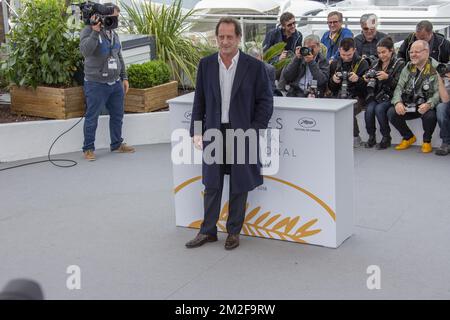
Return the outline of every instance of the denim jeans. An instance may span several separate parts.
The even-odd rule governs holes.
[[[376,128],[375,119],[377,119],[380,126],[380,131],[383,137],[390,137],[390,133],[391,129],[390,128],[388,119],[387,114],[388,109],[391,107],[391,102],[387,101],[379,103],[375,101],[371,101],[367,106],[365,114],[365,121],[367,133],[371,136],[375,136],[376,132]]]
[[[443,143],[450,144],[450,103],[440,103],[436,108],[436,113],[437,119],[440,129],[440,136],[442,140]]]
[[[110,146],[111,150],[117,149],[123,141],[122,136],[122,129],[124,110],[124,94],[122,81],[117,81],[115,84],[111,85],[104,83],[89,81],[85,81],[84,86],[84,92],[86,100],[86,111],[84,125],[84,138],[83,151],[90,150],[95,150],[95,138],[98,121],[99,116],[104,105],[108,109],[110,117],[109,121],[110,137],[111,142]]]
[[[395,111],[395,107],[393,106],[389,108],[387,115],[390,121],[393,125],[400,133],[405,140],[409,140],[414,135],[406,123],[406,121],[412,119],[421,118],[424,131],[423,138],[423,142],[431,142],[433,133],[437,124],[436,113],[436,109],[430,109],[423,115],[418,112],[408,112],[404,115],[400,115]]]

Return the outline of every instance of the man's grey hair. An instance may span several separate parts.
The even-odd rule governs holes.
[[[423,31],[423,30],[429,33],[432,32],[433,32],[433,25],[430,21],[426,20],[421,20],[416,26],[416,31]]]
[[[311,41],[317,44],[320,44],[321,42],[321,40],[319,36],[315,34],[311,34],[307,36],[306,36],[303,41],[303,45],[307,44],[306,43],[306,42],[310,42]]]
[[[373,21],[373,26],[371,27],[377,27],[378,23],[378,19],[377,15],[372,13],[367,13],[369,14],[363,14],[360,18],[360,25],[362,26],[367,23],[370,24],[367,22],[369,21]],[[370,26],[368,24],[368,26],[369,28]]]
[[[254,47],[249,48],[247,52],[247,54],[248,54],[253,57],[256,58],[262,57],[262,50],[259,48],[254,46]]]

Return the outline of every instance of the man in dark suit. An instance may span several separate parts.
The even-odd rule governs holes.
[[[245,148],[237,148],[234,137],[229,137],[225,132],[234,134],[237,129],[257,135],[259,129],[266,129],[273,111],[273,96],[268,76],[264,64],[260,61],[244,53],[238,49],[241,39],[242,32],[238,21],[232,18],[221,18],[216,27],[216,37],[219,48],[219,52],[204,58],[200,61],[198,69],[195,95],[191,121],[190,135],[196,148],[203,149],[202,180],[205,187],[204,194],[204,220],[197,236],[192,240],[186,243],[186,247],[191,248],[199,247],[207,242],[217,241],[217,229],[216,225],[219,217],[222,194],[224,175],[229,173],[230,179],[229,214],[227,224],[228,237],[225,243],[225,249],[230,250],[236,248],[239,244],[239,235],[243,226],[248,192],[263,183],[263,179],[259,160],[253,162],[249,156],[250,151],[258,148],[258,143],[250,139],[244,144]],[[221,160],[215,162],[205,161],[206,151],[212,142],[217,143],[221,146],[217,151]],[[220,130],[223,138],[218,140],[210,141],[206,138],[205,131],[209,133],[211,129]],[[239,157],[245,152],[244,163],[238,161]]]

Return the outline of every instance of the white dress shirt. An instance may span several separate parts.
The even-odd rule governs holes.
[[[221,107],[222,111],[221,116],[221,123],[229,123],[229,114],[231,95],[234,80],[238,62],[239,58],[239,49],[237,53],[232,59],[232,62],[229,68],[227,69],[220,56],[218,53],[219,71],[220,86],[221,98]]]

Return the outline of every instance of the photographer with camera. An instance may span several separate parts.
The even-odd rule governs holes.
[[[356,115],[361,112],[365,105],[366,83],[363,78],[369,67],[368,63],[365,59],[358,55],[356,51],[354,39],[350,38],[346,38],[342,40],[339,49],[339,57],[330,64],[330,75],[332,75],[328,84],[332,94],[332,97],[346,99],[357,99],[357,103],[354,104],[354,147],[358,147],[361,143],[361,139],[359,135],[359,130],[356,118]]]
[[[380,130],[382,134],[382,141],[377,145],[377,149],[387,149],[391,144],[390,128],[389,121],[387,117],[387,112],[391,106],[391,101],[401,73],[405,65],[404,60],[395,56],[394,43],[390,37],[385,37],[378,42],[377,47],[377,54],[379,58],[376,63],[363,77],[367,84],[367,95],[366,99],[367,103],[367,108],[365,114],[365,120],[366,128],[369,138],[365,145],[366,148],[371,148],[376,145],[376,130],[375,119],[377,119],[380,126]]]
[[[378,17],[372,13],[367,14],[363,14],[360,19],[361,33],[354,38],[357,52],[359,55],[367,59],[370,67],[377,62],[378,55],[377,50],[377,44],[379,41],[387,36],[386,34],[377,30],[378,22]]]
[[[321,52],[321,47],[320,38],[316,35],[311,34],[305,38],[303,47],[296,47],[295,56],[289,64],[282,71],[281,77],[289,87],[287,94],[290,97],[323,97],[329,77],[329,65],[326,59]]]
[[[440,78],[435,68],[437,64],[429,55],[430,48],[427,42],[422,40],[417,40],[412,45],[410,51],[410,61],[401,72],[397,87],[395,89],[392,101],[393,106],[388,111],[388,117],[390,121],[403,137],[403,141],[394,149],[401,150],[409,148],[416,140],[416,138],[407,125],[405,121],[421,117],[424,131],[423,137],[422,152],[427,153],[432,152],[431,138],[437,123],[436,112],[435,108],[440,99],[439,84]]]
[[[263,42],[263,50],[264,52],[274,45],[281,42],[285,42],[286,44],[284,49],[282,53],[272,59],[271,63],[279,61],[288,58],[290,51],[292,54],[297,46],[301,45],[303,37],[301,32],[296,29],[296,21],[295,17],[292,13],[288,12],[284,12],[280,17],[280,25],[275,28],[267,33]]]
[[[86,27],[80,33],[80,50],[84,58],[84,92],[86,100],[86,109],[84,125],[84,141],[83,148],[84,158],[89,161],[95,161],[94,144],[98,120],[102,107],[106,106],[110,116],[109,123],[111,143],[110,148],[111,152],[128,153],[134,152],[136,150],[122,142],[122,128],[124,112],[124,97],[129,87],[125,66],[122,56],[120,40],[114,29],[118,27],[119,8],[114,5],[105,5],[89,2],[80,5]]]

